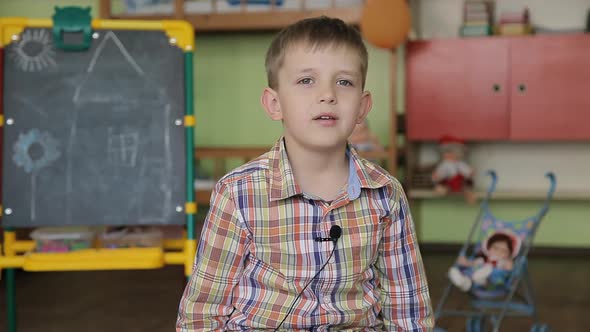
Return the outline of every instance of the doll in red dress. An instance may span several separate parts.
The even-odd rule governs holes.
[[[441,160],[432,173],[432,180],[435,186],[435,192],[440,195],[445,195],[450,192],[459,193],[463,193],[467,202],[472,204],[477,200],[473,188],[473,178],[474,172],[473,168],[464,161],[465,151],[466,150],[464,141],[451,136],[444,136],[439,140],[439,144],[441,153]]]

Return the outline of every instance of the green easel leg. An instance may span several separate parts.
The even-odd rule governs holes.
[[[16,298],[15,275],[15,271],[13,268],[5,269],[6,287],[7,313],[8,332],[16,332]]]

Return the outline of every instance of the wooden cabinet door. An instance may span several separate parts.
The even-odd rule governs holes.
[[[511,138],[517,140],[590,140],[590,35],[577,34],[573,35],[539,36],[524,38],[515,38],[511,40]]]
[[[407,60],[407,132],[410,140],[435,140],[444,135],[451,135],[470,140],[503,140],[509,137],[508,63],[509,59],[509,40],[497,37],[485,38],[419,41],[408,43]]]

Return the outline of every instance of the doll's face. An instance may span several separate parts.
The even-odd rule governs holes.
[[[509,244],[504,241],[496,241],[489,245],[488,252],[489,258],[494,259],[510,259],[511,255],[510,249],[508,245]]]
[[[459,155],[454,151],[446,151],[442,153],[442,158],[445,160],[451,161],[455,161],[459,160]]]

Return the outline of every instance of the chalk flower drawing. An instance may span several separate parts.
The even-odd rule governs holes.
[[[13,147],[14,153],[13,160],[17,165],[21,167],[28,173],[36,172],[49,165],[60,157],[61,153],[58,149],[59,143],[50,133],[41,131],[35,128],[24,134],[19,134],[19,138]],[[41,147],[41,152],[39,156],[33,156],[32,153],[31,148],[37,148]]]
[[[19,138],[13,146],[14,153],[13,160],[17,166],[22,167],[26,173],[31,173],[31,188],[30,211],[31,219],[36,220],[36,180],[38,172],[43,168],[48,166],[59,158],[61,154],[58,149],[59,143],[49,132],[42,132],[38,129],[34,128],[25,134],[19,134]]]

